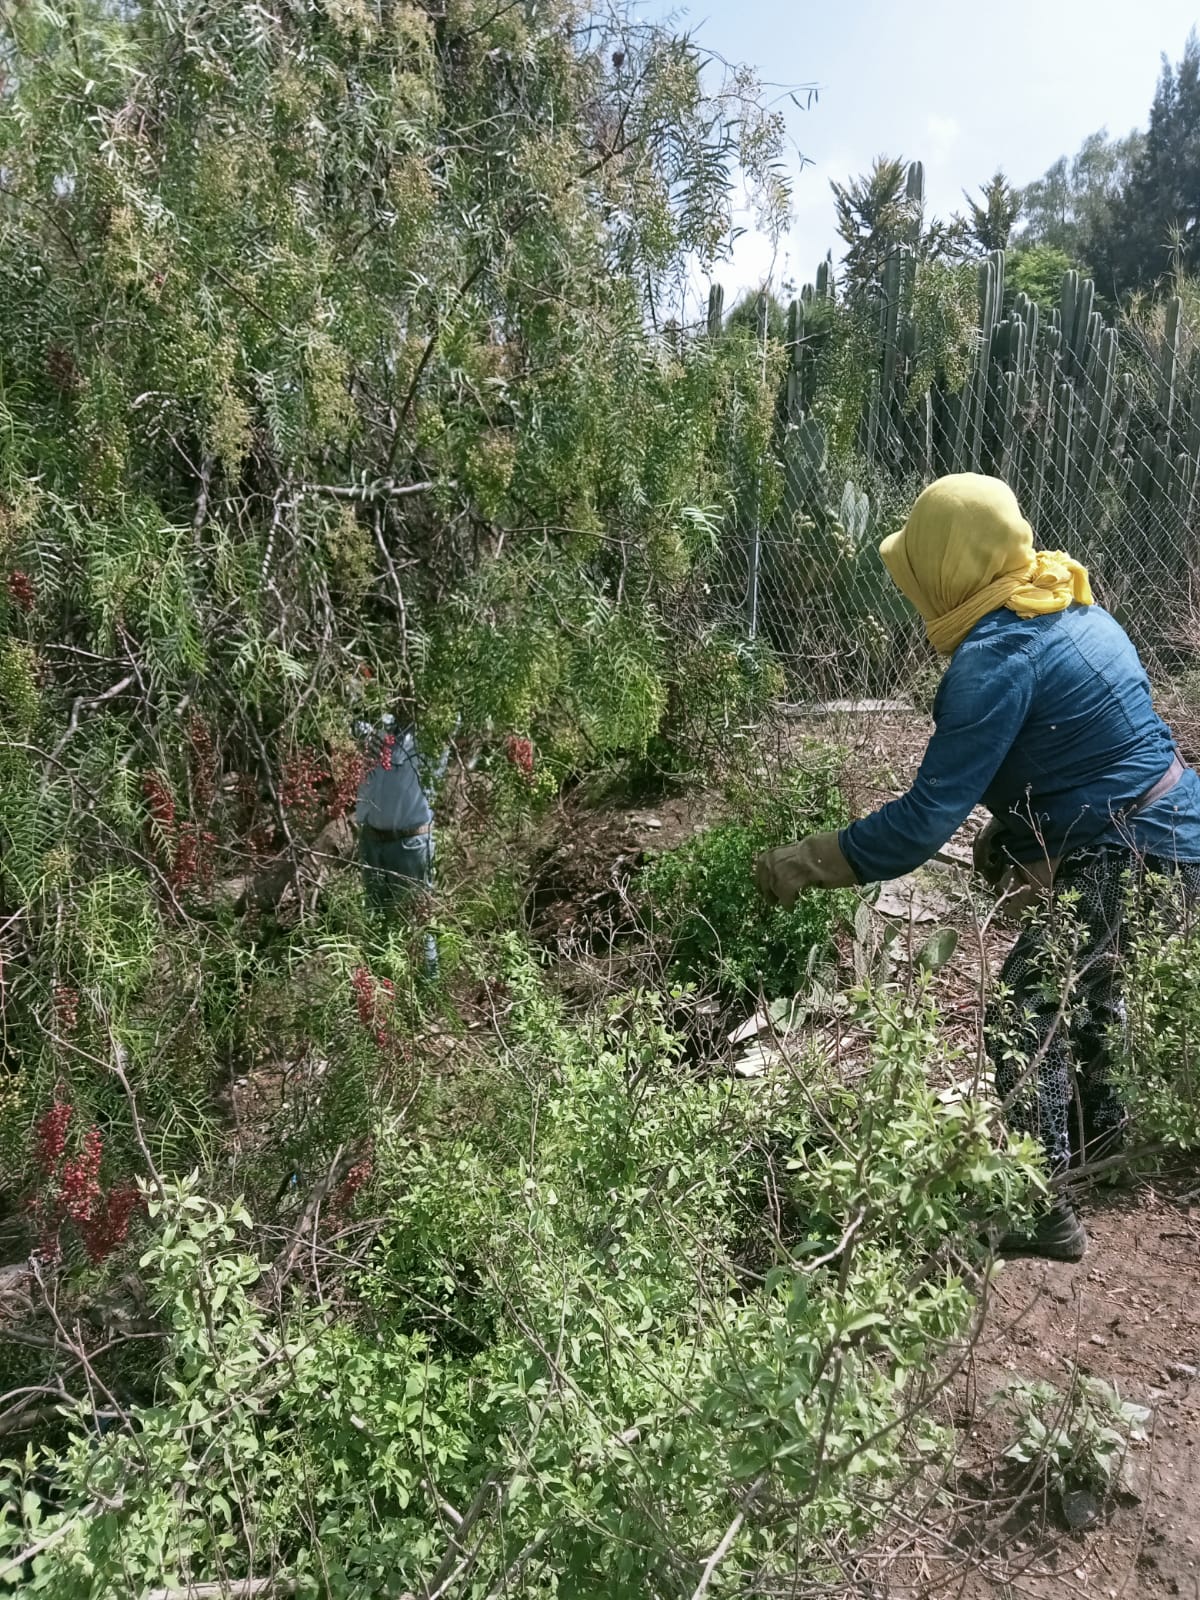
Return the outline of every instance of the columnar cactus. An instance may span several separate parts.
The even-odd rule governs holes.
[[[976,470],[997,473],[1013,484],[1042,536],[1100,559],[1116,550],[1122,564],[1175,579],[1189,571],[1200,524],[1200,351],[1185,354],[1180,300],[1168,300],[1152,354],[1143,343],[1123,355],[1119,333],[1098,311],[1093,281],[1073,271],[1064,274],[1059,305],[1048,312],[1021,293],[1005,305],[1005,254],[998,251],[979,264],[978,337],[970,371],[960,392],[910,392],[922,334],[912,314],[925,179],[918,162],[910,169],[907,191],[912,220],[882,270],[875,300],[876,363],[866,375],[852,463],[832,460],[829,442],[811,414],[821,370],[812,359],[839,293],[829,257],[790,308],[787,327],[789,356],[779,444],[786,472],[785,505],[824,528],[833,519],[857,550],[864,513],[856,485],[867,472],[873,501],[894,493],[903,501],[913,485],[946,471]],[[839,608],[850,605],[844,584],[864,578],[858,559],[837,577]],[[1132,581],[1124,597],[1129,606],[1154,602]],[[708,325],[719,319],[721,302],[714,291]],[[837,514],[834,474],[846,485]]]

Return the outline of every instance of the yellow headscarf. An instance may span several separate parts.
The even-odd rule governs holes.
[[[1026,618],[1062,611],[1074,601],[1089,606],[1093,600],[1086,568],[1061,552],[1035,552],[1032,532],[1011,489],[1002,480],[973,473],[946,476],[934,482],[918,497],[906,526],[883,541],[879,553],[895,583],[924,618],[929,639],[939,653],[949,656],[984,615],[1005,607]]]

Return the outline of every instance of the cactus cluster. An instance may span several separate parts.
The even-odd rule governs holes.
[[[1162,339],[1121,349],[1119,335],[1097,308],[1095,284],[1075,271],[1065,274],[1059,306],[1048,313],[1020,293],[1006,305],[1004,252],[996,252],[979,264],[978,332],[969,374],[957,393],[937,384],[918,395],[912,389],[923,336],[913,311],[919,240],[899,241],[884,270],[876,299],[877,337],[854,452],[857,464],[838,462],[814,414],[820,377],[810,336],[816,325],[826,329],[839,292],[829,259],[789,308],[787,378],[780,408],[779,456],[785,477],[783,505],[820,527],[837,529],[856,569],[872,505],[846,478],[852,473],[866,481],[873,499],[906,492],[940,473],[971,470],[993,473],[1010,481],[1041,538],[1057,546],[1069,544],[1106,576],[1107,595],[1130,619],[1143,615],[1142,642],[1154,649],[1170,629],[1171,619],[1155,612],[1195,565],[1200,489],[1200,352],[1184,359],[1179,299],[1165,303]],[[923,199],[923,172],[915,163],[908,174],[915,217]],[[720,314],[720,301],[713,300],[709,327]]]
[[[1005,256],[994,252],[979,267],[978,338],[970,376],[958,394],[934,388],[912,403],[908,389],[921,338],[911,310],[916,257],[910,245],[901,244],[886,265],[879,300],[878,356],[859,430],[859,452],[873,466],[929,478],[941,472],[971,470],[995,473],[1013,483],[1034,521],[1091,541],[1107,526],[1137,519],[1157,537],[1182,533],[1192,522],[1200,483],[1200,358],[1182,361],[1178,297],[1165,304],[1165,333],[1151,382],[1141,381],[1122,359],[1118,331],[1096,310],[1094,282],[1073,271],[1064,276],[1060,305],[1047,316],[1022,293],[1005,309]],[[804,396],[802,343],[795,341],[788,401]],[[795,304],[789,329],[802,326],[804,308],[819,292],[809,287]],[[788,404],[793,426],[804,420],[800,407]]]

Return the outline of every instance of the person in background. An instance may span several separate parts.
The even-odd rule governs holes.
[[[1070,1163],[1091,1163],[1119,1149],[1125,1115],[1109,1080],[1109,1039],[1122,1020],[1121,955],[1131,878],[1173,876],[1190,899],[1200,896],[1200,777],[1180,761],[1171,732],[1154,712],[1148,678],[1127,635],[1093,600],[1086,570],[1064,554],[1035,551],[1032,531],[1007,484],[975,473],[939,479],[918,497],[906,526],[883,542],[880,555],[897,586],[922,616],[932,645],[949,660],[933,709],[935,729],[910,792],[838,833],[824,833],[764,854],[755,866],[756,883],[763,894],[789,910],[805,889],[846,887],[900,877],[931,858],[982,803],[993,818],[975,844],[975,863],[994,888],[1047,899],[1052,913],[1028,918],[1000,973],[1007,1004],[988,1008],[987,1039],[997,1090],[1011,1125],[1041,1141],[1051,1178],[1062,1179]],[[1052,1208],[1032,1232],[1000,1236],[999,1251],[1078,1261],[1088,1241],[1062,1181]],[[1055,979],[1055,960],[1075,918],[1078,951],[1066,996]],[[1072,913],[1058,916],[1068,890]]]
[[[355,727],[373,762],[358,790],[356,816],[366,899],[374,909],[386,915],[409,909],[418,896],[432,890],[435,847],[432,799],[450,761],[448,747],[433,764],[424,760],[417,747],[415,732],[411,727],[398,732],[391,714],[383,716],[379,729],[362,722]],[[434,978],[438,972],[438,949],[433,933],[425,934],[424,962],[427,977]]]

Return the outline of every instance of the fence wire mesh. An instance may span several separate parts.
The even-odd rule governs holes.
[[[1191,671],[1200,642],[1200,613],[1192,590],[1200,562],[1200,344],[1194,343],[1177,297],[1137,320],[1113,327],[1096,308],[1093,284],[1073,273],[1064,280],[1060,305],[1047,311],[1020,294],[1006,301],[1002,252],[980,265],[978,331],[965,381],[953,388],[936,380],[919,387],[921,334],[912,312],[913,260],[898,252],[867,315],[875,321],[861,409],[849,443],[837,444],[823,416],[812,369],[837,295],[828,269],[789,310],[774,443],[741,498],[737,531],[724,551],[724,593],[748,635],[768,641],[786,670],[789,696],[802,703],[852,701],[882,711],[894,702],[926,704],[938,669],[916,618],[895,592],[878,556],[878,541],[902,524],[920,489],[944,472],[977,471],[1003,477],[1013,488],[1042,548],[1065,550],[1089,566],[1095,596],[1128,628],[1157,687],[1178,683]],[[719,290],[710,309],[710,332],[720,317]],[[764,295],[760,337],[768,341]]]

